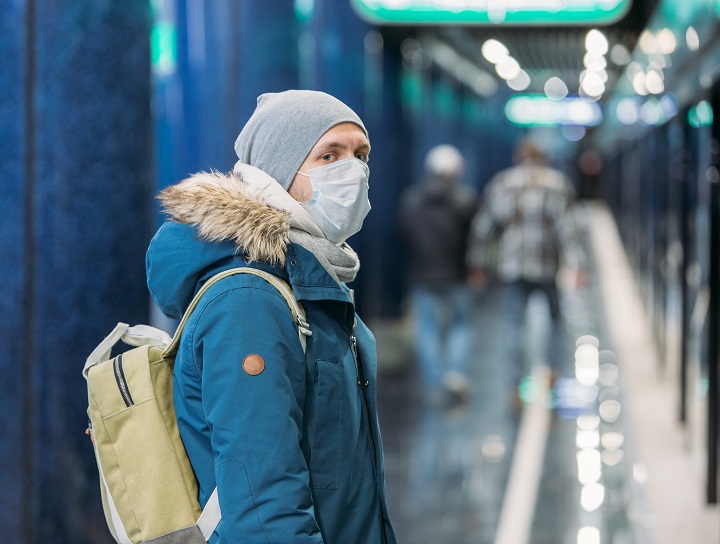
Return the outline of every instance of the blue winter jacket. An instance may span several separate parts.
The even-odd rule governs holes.
[[[305,310],[312,331],[303,354],[296,326],[286,302],[272,286],[259,277],[243,273],[223,279],[208,290],[184,327],[174,371],[174,402],[181,436],[200,485],[200,502],[203,506],[217,485],[222,519],[210,544],[396,544],[386,505],[382,446],[376,410],[376,348],[373,335],[355,313],[350,290],[332,278],[311,252],[296,244],[273,246],[278,241],[262,232],[248,236],[242,224],[237,227],[249,247],[259,240],[285,252],[283,265],[249,259],[256,248],[240,246],[238,239],[220,239],[217,217],[196,218],[192,209],[189,218],[173,211],[173,203],[164,202],[169,215],[191,224],[167,221],[154,236],[147,253],[147,277],[152,297],[166,315],[178,319],[204,282],[220,271],[244,265],[268,271],[287,281]],[[260,355],[265,368],[258,374],[244,370],[243,362],[250,355]],[[179,185],[203,186],[197,176]],[[196,198],[195,192],[179,198]],[[357,338],[357,356],[352,343]]]

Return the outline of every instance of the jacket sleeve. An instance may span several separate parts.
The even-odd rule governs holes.
[[[498,200],[498,191],[494,189],[498,183],[494,178],[490,182],[481,202],[479,200],[476,206],[478,208],[471,222],[466,257],[467,264],[470,268],[485,269],[492,265],[489,259],[488,250],[489,245],[496,233],[500,222],[497,216]]]
[[[222,520],[218,530],[224,542],[322,544],[322,538],[315,518],[307,464],[301,448],[303,409],[305,398],[306,363],[291,313],[285,301],[273,287],[256,278],[245,278],[232,283],[220,292],[209,291],[193,334],[192,343],[196,366],[201,374],[203,410],[210,430]]]

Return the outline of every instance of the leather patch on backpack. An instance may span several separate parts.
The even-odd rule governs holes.
[[[264,359],[260,355],[256,354],[250,354],[244,358],[242,365],[244,370],[248,375],[255,376],[264,371],[265,365]]]

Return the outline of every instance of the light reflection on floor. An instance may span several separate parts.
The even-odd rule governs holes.
[[[496,318],[500,294],[490,291],[478,297],[476,354],[471,373],[475,393],[468,405],[444,410],[424,404],[413,361],[387,368],[380,364],[379,408],[384,441],[389,505],[400,543],[494,544],[521,416],[512,403],[509,369],[501,357],[505,352],[502,319]],[[528,544],[636,544],[630,519],[633,505],[633,469],[642,472],[642,465],[632,464],[631,443],[625,435],[619,365],[607,343],[601,296],[592,284],[582,292],[567,291],[563,297],[563,308],[571,337],[580,340],[577,346],[567,346],[567,365],[546,402],[552,413],[545,451],[536,454],[543,456],[543,467]],[[537,304],[528,310],[530,353],[540,353],[544,308]],[[536,386],[526,383],[526,400],[531,400]]]

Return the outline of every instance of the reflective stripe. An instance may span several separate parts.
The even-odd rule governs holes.
[[[104,486],[106,498],[111,515],[114,530],[118,540],[118,544],[133,544],[129,538],[125,530],[112,498],[109,488],[105,479],[96,444],[93,439],[93,447],[97,463],[102,484]]]
[[[220,521],[221,517],[217,488],[216,487],[207,502],[196,524],[199,528],[206,540],[209,540]]]

